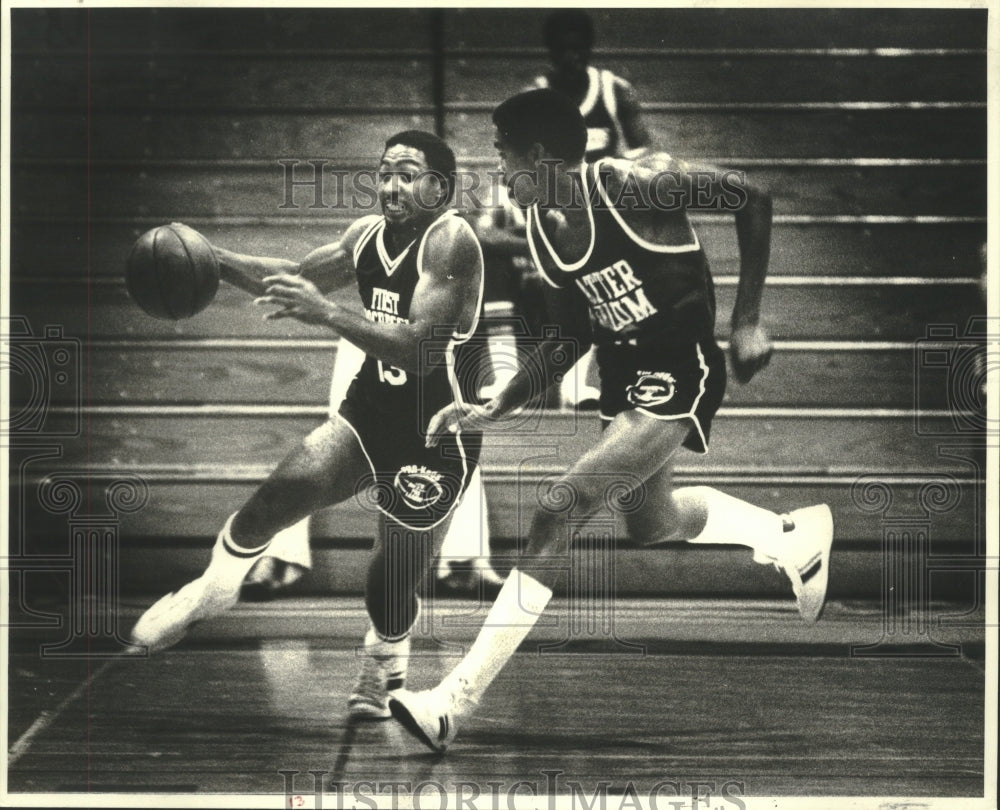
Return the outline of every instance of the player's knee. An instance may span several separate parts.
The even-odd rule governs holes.
[[[671,493],[669,509],[672,513],[670,525],[679,539],[689,539],[697,535],[707,520],[708,502],[708,495],[710,488],[702,486],[678,488]]]
[[[625,514],[625,521],[629,536],[641,543],[647,543],[661,541],[684,541],[696,536],[704,525],[707,514],[705,497],[706,487],[688,487],[669,491],[657,491],[652,499],[643,502],[637,510]]]

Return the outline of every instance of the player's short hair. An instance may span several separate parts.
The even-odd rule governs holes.
[[[421,150],[425,156],[429,169],[440,176],[446,187],[447,193],[442,205],[451,202],[455,194],[456,178],[456,159],[453,151],[444,140],[432,133],[420,130],[406,130],[391,136],[385,141],[383,156],[394,145],[404,145]]]
[[[536,143],[542,144],[548,153],[569,163],[578,163],[584,158],[587,141],[587,128],[577,106],[565,94],[546,88],[523,92],[502,102],[493,112],[493,121],[502,137],[515,149],[523,153]]]
[[[584,10],[573,8],[558,10],[549,15],[545,21],[543,29],[543,39],[545,46],[551,51],[561,44],[560,35],[567,32],[579,33],[582,37],[584,46],[589,50],[593,46],[594,38],[594,27],[590,17]]]

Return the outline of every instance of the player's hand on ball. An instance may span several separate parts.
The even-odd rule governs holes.
[[[292,317],[306,323],[317,325],[328,325],[330,312],[334,304],[326,299],[322,292],[310,281],[299,275],[291,274],[284,274],[265,277],[262,281],[265,286],[265,294],[253,302],[258,305],[275,304],[282,308],[264,315],[265,320],[271,320]]]
[[[465,403],[452,403],[439,410],[431,419],[427,427],[426,446],[431,447],[437,446],[441,438],[447,433],[456,433],[459,429],[468,430],[482,430],[491,422],[484,407]]]
[[[749,382],[757,372],[766,367],[771,359],[773,348],[770,340],[765,330],[759,325],[734,328],[731,337],[730,353],[734,373],[738,381],[742,384]]]

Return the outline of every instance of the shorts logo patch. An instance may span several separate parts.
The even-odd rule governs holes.
[[[394,485],[406,504],[414,509],[426,509],[431,507],[441,499],[444,493],[440,482],[442,474],[432,470],[422,465],[408,465],[401,468],[395,477]]]
[[[627,387],[626,394],[629,403],[638,407],[655,407],[663,404],[671,400],[675,392],[675,380],[671,374],[667,372],[637,371],[638,377],[636,383]]]

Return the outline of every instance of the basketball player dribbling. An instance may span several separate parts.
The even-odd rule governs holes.
[[[405,727],[432,750],[445,750],[455,736],[461,718],[469,714],[532,628],[551,598],[568,558],[571,521],[580,521],[606,504],[609,479],[644,493],[643,509],[659,511],[672,531],[667,539],[694,543],[747,545],[758,563],[773,563],[788,575],[800,614],[809,623],[817,620],[825,603],[833,529],[830,508],[821,504],[781,516],[705,486],[673,488],[673,459],[680,447],[707,453],[711,420],[725,395],[726,360],[715,341],[715,301],[708,263],[686,211],[702,194],[726,200],[735,213],[741,267],[732,320],[731,357],[737,379],[746,383],[770,358],[772,344],[759,322],[759,306],[770,252],[771,198],[751,185],[727,186],[720,171],[692,167],[665,154],[652,154],[635,161],[609,158],[591,165],[583,161],[588,131],[576,105],[564,95],[543,88],[513,96],[494,110],[495,142],[512,199],[527,210],[527,235],[534,263],[551,288],[549,310],[571,335],[591,319],[601,375],[600,411],[605,426],[601,439],[559,476],[534,513],[525,551],[504,585],[469,652],[435,689],[414,693],[403,689],[390,696],[390,709]],[[484,429],[524,404],[534,391],[528,374],[520,372],[483,407],[451,403],[431,421],[429,444],[457,429]],[[533,367],[542,367],[563,345],[557,339],[539,345]]]
[[[219,614],[236,603],[245,575],[267,550],[271,537],[322,508],[365,493],[379,520],[364,591],[370,621],[361,673],[348,702],[351,719],[388,719],[387,690],[403,685],[408,660],[409,634],[420,608],[416,589],[430,566],[450,517],[478,464],[482,433],[462,430],[448,436],[435,448],[426,447],[426,427],[431,416],[475,384],[461,375],[477,364],[461,360],[480,315],[483,282],[482,253],[471,227],[450,208],[455,186],[455,157],[449,146],[429,132],[406,131],[387,139],[378,170],[378,197],[383,214],[364,216],[349,227],[340,243],[317,248],[300,263],[241,255],[215,247],[223,279],[259,296],[256,303],[278,306],[267,318],[292,318],[333,331],[363,349],[367,355],[337,414],[304,439],[222,528],[203,576],[159,600],[141,616],[131,634],[137,650],[159,651],[179,641],[193,622]],[[356,282],[364,309],[363,314],[326,298],[327,292]]]

